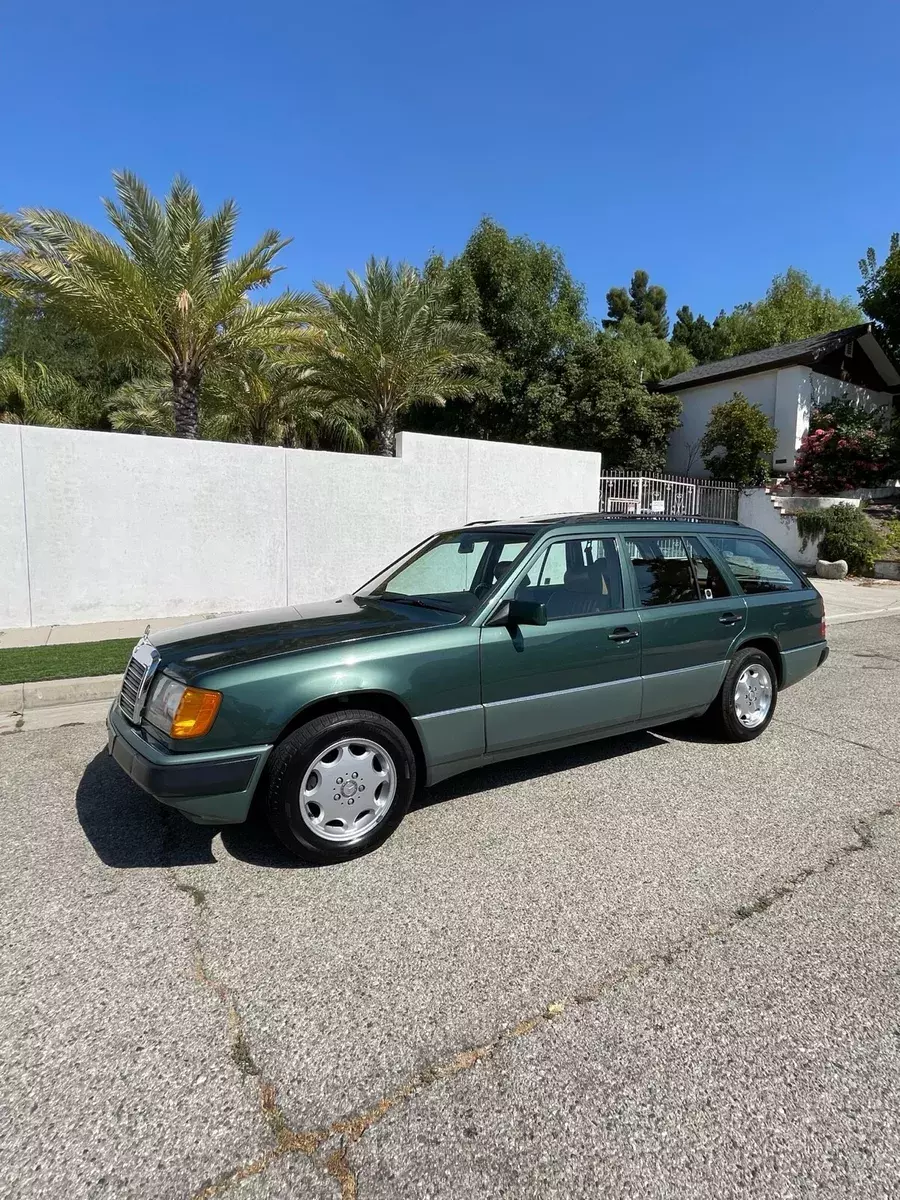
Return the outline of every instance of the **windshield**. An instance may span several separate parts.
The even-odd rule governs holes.
[[[467,614],[479,606],[484,598],[504,579],[531,540],[532,534],[486,529],[474,529],[442,534],[425,544],[414,556],[391,568],[363,589],[364,595]]]

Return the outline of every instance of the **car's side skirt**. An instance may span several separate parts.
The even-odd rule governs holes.
[[[458,774],[515,759],[523,759],[536,754],[621,736],[636,732],[647,731],[657,726],[672,723],[672,716],[663,720],[655,721],[638,720],[586,733],[585,731],[543,742],[531,751],[526,751],[519,747],[489,754],[484,754],[465,759],[458,759],[433,766],[428,770],[427,781],[429,786],[439,783]],[[703,715],[705,707],[678,713],[678,719],[688,719]]]

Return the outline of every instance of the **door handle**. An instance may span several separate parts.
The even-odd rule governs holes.
[[[740,622],[743,618],[741,614],[725,613],[719,618],[719,622],[725,625],[734,625]]]
[[[608,636],[609,640],[620,642],[628,641],[639,636],[639,631],[630,629],[627,627],[621,626],[614,629]]]

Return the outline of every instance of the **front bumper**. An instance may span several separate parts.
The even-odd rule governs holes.
[[[192,821],[211,824],[240,823],[246,819],[253,796],[272,746],[260,746],[202,753],[171,753],[152,744],[141,731],[128,723],[114,701],[107,718],[108,753],[137,785],[163,803],[181,812]]]

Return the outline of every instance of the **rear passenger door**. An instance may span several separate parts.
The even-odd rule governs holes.
[[[513,596],[545,604],[548,624],[511,630],[503,626],[481,628],[482,689],[487,751],[493,753],[591,737],[593,732],[639,720],[641,702],[639,617],[626,600],[621,562],[615,537],[563,537],[541,547],[527,564],[517,569],[509,591],[498,597],[498,603]]]
[[[742,596],[735,595],[707,548],[697,536],[657,534],[650,536],[625,536],[625,544],[634,575],[641,622],[643,699],[641,717],[649,719],[685,714],[704,708],[713,701],[724,676],[731,647],[744,628],[747,610]]]
[[[737,534],[708,535],[707,540],[724,561],[727,570],[746,599],[748,634],[774,637],[783,653],[802,648],[822,640],[821,624],[822,612],[821,601],[817,590],[802,578],[774,547],[753,536]]]

